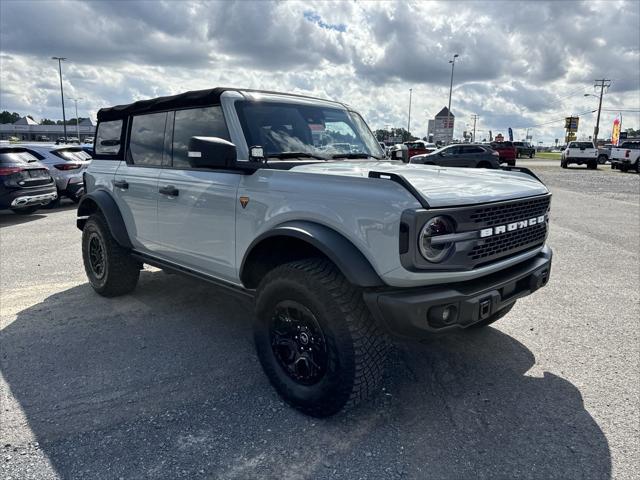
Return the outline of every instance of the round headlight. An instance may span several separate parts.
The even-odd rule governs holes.
[[[424,258],[430,262],[435,263],[443,262],[454,248],[454,242],[439,243],[433,244],[431,240],[435,237],[455,233],[453,222],[449,218],[441,216],[436,216],[427,221],[421,231],[419,241],[419,249]]]

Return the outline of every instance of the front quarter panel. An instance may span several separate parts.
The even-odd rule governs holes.
[[[382,277],[384,273],[401,266],[398,251],[398,234],[402,211],[409,208],[419,208],[420,204],[401,186],[388,180],[313,174],[289,171],[263,169],[242,178],[237,197],[248,197],[246,208],[237,208],[236,239],[236,264],[240,265],[252,240],[282,223],[298,220],[313,222],[329,227],[342,235],[353,243],[367,259],[378,275]]]

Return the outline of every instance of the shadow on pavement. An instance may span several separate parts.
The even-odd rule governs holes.
[[[34,213],[26,215],[15,214],[9,210],[4,211],[0,211],[0,228],[23,224],[29,222],[44,218],[47,216],[38,213]]]
[[[526,376],[535,358],[523,344],[493,328],[439,337],[423,343],[403,343],[393,352],[383,390],[377,398],[353,411],[325,420],[304,417],[281,403],[263,375],[253,349],[250,330],[251,304],[195,281],[159,272],[144,272],[135,294],[110,300],[97,296],[86,283],[56,294],[18,313],[16,319],[0,332],[1,371],[20,407],[4,413],[2,443],[22,441],[12,437],[23,420],[14,410],[21,410],[41,449],[62,478],[435,478],[439,479],[574,478],[610,478],[611,466],[609,448],[603,432],[585,409],[578,388],[557,375]]]

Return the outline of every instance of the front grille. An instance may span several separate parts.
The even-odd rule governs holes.
[[[544,243],[547,228],[546,223],[537,225],[527,228],[497,235],[481,241],[468,254],[471,259],[478,264],[513,253],[535,247]]]
[[[489,206],[475,209],[469,218],[476,224],[482,223],[484,227],[490,227],[498,225],[502,225],[520,220],[537,217],[546,214],[548,210],[550,202],[550,196],[541,198],[522,201],[505,205],[501,205]]]

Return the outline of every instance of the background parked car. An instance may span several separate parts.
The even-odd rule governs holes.
[[[611,165],[612,169],[618,169],[624,172],[626,172],[630,170],[635,171],[640,174],[640,140],[633,141],[625,141],[618,147],[613,147],[611,151]]]
[[[610,160],[611,155],[611,151],[613,146],[612,144],[606,144],[598,148],[598,157],[597,159],[599,164],[606,164],[606,162]]]
[[[27,214],[32,213],[40,207],[48,204],[56,199],[57,195],[55,182],[49,173],[45,165],[39,162],[37,158],[26,149],[22,147],[2,146],[0,150],[0,209],[9,209],[19,214]]]
[[[477,144],[454,144],[442,148],[428,154],[414,156],[410,158],[410,163],[417,164],[436,165],[452,167],[492,168],[496,169],[499,168],[499,154],[488,146]]]
[[[58,202],[62,196],[67,197],[77,203],[84,193],[83,173],[91,162],[91,155],[85,152],[80,146],[68,145],[34,144],[25,144],[24,148],[49,168],[51,176],[55,179],[58,191]]]
[[[512,143],[516,149],[516,157],[519,158],[526,156],[532,159],[536,152],[536,151],[534,146],[527,142],[516,142],[518,141]]]
[[[510,166],[515,166],[516,162],[517,151],[515,146],[513,142],[509,141],[505,141],[501,142],[492,142],[489,147],[498,152],[499,156],[499,163],[506,163]]]
[[[408,154],[410,158],[414,156],[419,155],[431,153],[436,150],[435,144],[430,144],[426,142],[421,140],[411,141],[404,142],[408,149]]]
[[[596,169],[598,164],[597,158],[598,156],[598,151],[592,141],[575,141],[569,143],[566,148],[561,154],[561,167],[566,169],[569,164],[579,164],[577,165],[587,164],[589,169]]]

